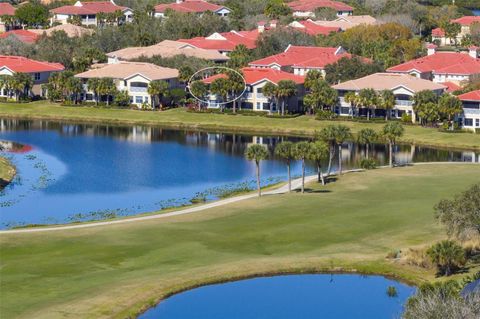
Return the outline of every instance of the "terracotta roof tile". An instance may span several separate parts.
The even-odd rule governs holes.
[[[325,47],[315,47],[293,46],[289,46],[285,52],[251,62],[250,65],[255,66],[268,67],[275,64],[279,65],[281,67],[292,66],[310,68],[324,68],[326,65],[334,63],[344,57],[350,58],[353,56],[346,52],[341,48]]]
[[[190,39],[182,39],[178,40],[178,41],[190,44],[196,47],[209,50],[227,51],[233,51],[237,45],[243,44],[250,49],[254,49],[256,46],[256,40],[260,34],[257,29],[250,31],[233,31],[222,33],[215,33],[207,37],[198,37]]]
[[[17,56],[0,56],[0,68],[6,67],[14,72],[25,73],[45,72],[52,71],[62,71],[65,69],[63,65],[58,63],[52,63],[34,60],[23,57]]]
[[[217,12],[225,7],[200,0],[185,0],[179,3],[174,3],[160,4],[155,7],[155,12],[164,13],[168,9],[170,9],[178,12],[189,13],[200,13],[209,11],[213,12]]]
[[[387,70],[389,72],[405,72],[405,73],[415,70],[423,73],[428,72],[433,72],[437,74],[444,74],[444,73],[465,75],[474,74],[480,74],[480,58],[473,58],[467,54],[450,52],[437,52],[437,53],[417,59],[409,61],[399,65],[392,67]]]
[[[123,11],[129,8],[121,6],[115,4],[110,1],[95,1],[93,2],[81,2],[81,6],[69,5],[56,8],[51,10],[52,13],[59,14],[70,14],[74,15],[87,14],[97,14],[101,12],[104,13],[111,13],[119,10]]]
[[[283,80],[289,80],[293,81],[298,84],[304,84],[304,77],[281,71],[266,68],[268,69],[252,68],[249,67],[241,69],[246,82],[249,86],[260,82],[264,80],[270,81],[275,84]],[[224,74],[218,74],[203,80],[206,84],[212,83],[216,79],[220,78],[224,78],[227,76]]]
[[[476,91],[469,92],[458,96],[459,99],[465,101],[479,101],[480,103],[480,90],[476,90]]]
[[[322,8],[326,7],[334,9],[338,11],[353,11],[353,7],[349,6],[344,3],[336,1],[324,0],[299,0],[286,3],[293,11],[304,12],[312,12],[318,8]]]
[[[16,9],[9,3],[2,2],[1,4],[0,2],[0,16],[3,15],[7,15],[11,16],[15,15],[15,13]]]
[[[36,33],[28,30],[19,29],[17,30],[13,30],[5,32],[1,34],[0,33],[0,38],[3,39],[7,38],[11,36],[15,37],[16,38],[20,41],[24,43],[30,44],[34,43],[38,40],[40,36]]]

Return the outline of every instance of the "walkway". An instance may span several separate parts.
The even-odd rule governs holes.
[[[194,213],[206,210],[212,208],[218,207],[257,197],[256,191],[248,194],[215,201],[199,206],[192,207],[166,213],[161,213],[144,216],[113,220],[109,221],[85,223],[73,225],[65,225],[45,227],[31,228],[7,230],[0,231],[0,234],[11,234],[30,233],[77,229],[111,225],[128,223],[166,218]],[[283,194],[288,192],[288,183],[278,188],[268,191],[263,192],[263,196]],[[425,165],[448,164],[478,164],[480,163],[458,162],[431,162],[429,163],[421,163],[409,164],[412,165]],[[292,180],[292,191],[301,188],[301,178]],[[317,175],[305,176],[305,184],[316,181],[318,177]],[[360,172],[362,169],[345,170],[344,173]],[[385,168],[389,166],[382,166],[381,168]]]

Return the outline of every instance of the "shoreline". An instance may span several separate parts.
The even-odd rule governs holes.
[[[17,174],[16,168],[15,167],[7,158],[3,157],[0,156],[0,164],[3,173],[0,177],[0,191],[4,190],[13,180]],[[4,173],[3,171],[4,169],[5,171]]]
[[[351,275],[380,276],[410,286],[416,287],[421,284],[429,281],[427,280],[423,280],[425,281],[409,279],[395,272],[387,273],[363,270],[359,272],[356,268],[338,267],[317,269],[314,265],[312,268],[303,269],[303,268],[298,269],[284,270],[280,269],[257,273],[231,276],[227,278],[222,277],[218,278],[208,279],[202,282],[189,285],[180,285],[177,289],[173,289],[164,293],[155,303],[156,304],[141,307],[139,311],[133,314],[134,318],[137,318],[148,311],[155,308],[167,299],[179,294],[199,288],[215,285],[230,283],[245,280],[260,278],[265,278],[281,276],[302,275]]]
[[[121,112],[127,114],[133,113],[154,115],[158,117],[162,115],[169,116],[167,112],[188,113],[188,111],[176,109],[159,112],[146,112],[134,110],[108,109],[82,108],[92,112],[92,116],[78,114],[60,115],[45,114],[41,112],[34,114],[14,114],[11,112],[3,112],[0,107],[0,118],[19,120],[37,120],[72,123],[79,124],[98,124],[120,126],[124,126],[139,125],[178,130],[191,130],[216,133],[224,133],[252,135],[277,135],[289,137],[299,137],[310,138],[315,135],[315,131],[321,128],[321,126],[317,127],[304,128],[276,127],[275,123],[283,123],[297,119],[302,117],[292,119],[274,118],[265,120],[269,123],[254,123],[248,127],[238,124],[221,122],[217,123],[207,122],[202,117],[210,117],[209,120],[218,120],[218,117],[224,117],[228,119],[236,117],[240,117],[257,120],[255,116],[246,116],[240,115],[232,116],[223,114],[193,113],[187,116],[199,116],[198,121],[193,123],[191,119],[183,121],[179,119],[158,118],[154,119],[116,118],[111,118],[112,115],[102,115],[95,117],[95,112]],[[450,150],[457,150],[480,151],[480,135],[478,145],[476,141],[463,144],[459,144],[455,142],[435,142],[412,138],[407,136],[399,139],[398,143],[405,144],[413,144],[426,147],[433,147],[442,148]],[[371,123],[344,121],[324,121],[330,124],[340,124],[353,126],[368,127],[376,129],[380,129],[384,123]],[[457,135],[470,135],[475,136],[476,134],[467,132],[455,133],[442,133],[434,128],[427,128],[411,126],[416,129],[428,130],[436,134]],[[76,108],[72,107],[51,106],[53,107],[62,108],[66,110]],[[306,121],[311,120],[321,123],[322,122],[309,117]],[[353,136],[357,133],[353,129]],[[419,135],[412,132],[412,135]],[[299,125],[308,123],[298,123]],[[410,125],[406,125],[407,130]]]

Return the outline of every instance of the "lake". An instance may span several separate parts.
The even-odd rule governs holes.
[[[127,216],[190,204],[192,199],[212,200],[239,190],[255,188],[255,165],[244,158],[245,149],[252,143],[266,144],[272,155],[276,144],[283,140],[300,140],[276,136],[251,136],[245,135],[171,130],[146,126],[113,126],[63,123],[43,121],[0,120],[0,137],[6,149],[1,155],[8,157],[17,166],[18,174],[14,181],[0,193],[0,229],[33,224],[51,224],[98,220],[116,217]],[[398,163],[438,161],[480,161],[480,154],[407,145],[398,145],[396,159]],[[273,156],[261,164],[262,184],[267,185],[286,181],[286,166],[281,160]],[[354,143],[344,143],[342,161],[345,168],[354,168],[365,155],[365,146]],[[381,144],[373,146],[370,154],[382,165],[388,161],[388,146]],[[300,172],[300,162],[293,163],[293,174],[298,176]],[[314,165],[308,165],[308,174],[314,173]]]
[[[180,293],[168,298],[138,317],[140,319],[222,319],[251,318],[261,319],[303,318],[341,319],[345,318],[354,319],[380,319],[399,318],[406,300],[415,292],[415,288],[381,276],[367,276],[348,274],[337,275],[322,274],[318,275],[293,275],[258,278],[201,287]],[[389,286],[394,286],[398,296],[391,297],[386,294]]]

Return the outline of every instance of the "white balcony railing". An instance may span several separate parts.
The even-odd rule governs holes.
[[[413,101],[407,100],[396,100],[395,102],[397,106],[411,106],[413,105]]]

